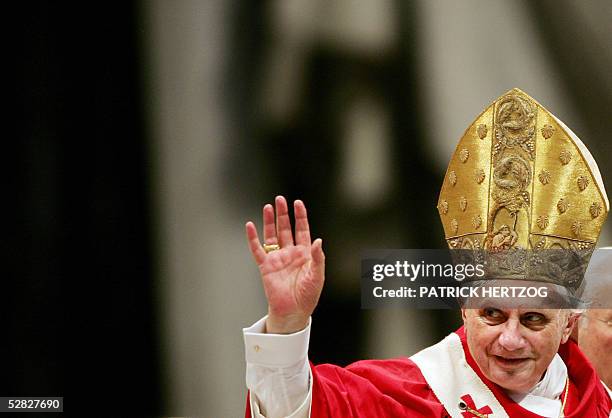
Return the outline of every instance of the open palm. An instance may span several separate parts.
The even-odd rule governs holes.
[[[324,257],[321,238],[311,242],[307,213],[303,202],[298,200],[294,202],[295,227],[295,241],[294,241],[286,199],[280,196],[275,199],[276,213],[272,205],[265,205],[263,209],[264,244],[278,244],[280,249],[266,253],[258,237],[255,225],[251,222],[246,223],[246,232],[250,250],[259,268],[268,304],[268,318],[266,322],[267,333],[290,333],[298,331],[305,327],[318,302],[324,282]]]

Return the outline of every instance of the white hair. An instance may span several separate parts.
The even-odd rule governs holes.
[[[612,279],[611,275],[612,267],[612,247],[604,247],[596,249],[592,256],[585,274],[585,288],[583,294],[583,299],[588,300],[588,308],[609,308],[612,300]]]

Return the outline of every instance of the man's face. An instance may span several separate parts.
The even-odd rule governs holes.
[[[610,349],[612,346],[612,309],[591,309],[586,312],[584,318],[581,317],[578,336],[578,343],[581,349],[591,362],[595,368],[600,377],[610,389],[612,386],[612,355],[610,355]]]
[[[569,315],[568,311],[562,311],[558,309],[498,309],[490,306],[480,309],[461,309],[466,331],[468,347],[479,368],[487,378],[505,389],[520,392],[527,392],[540,381],[558,349],[560,344],[566,342],[570,334],[575,317]]]

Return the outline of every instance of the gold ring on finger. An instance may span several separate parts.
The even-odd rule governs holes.
[[[281,249],[279,248],[281,247],[277,244],[263,244],[263,248],[266,253],[269,253],[273,251]]]

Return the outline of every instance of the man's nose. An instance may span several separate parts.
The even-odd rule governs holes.
[[[514,323],[514,321],[507,321],[498,339],[500,346],[505,350],[510,351],[514,351],[522,349],[526,347],[527,343],[521,334],[520,330],[520,326],[518,323]]]

